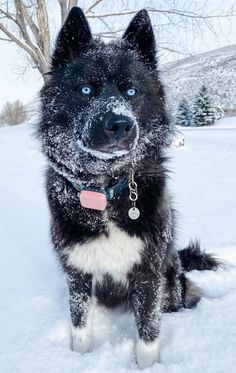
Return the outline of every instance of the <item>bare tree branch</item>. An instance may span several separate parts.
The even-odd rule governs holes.
[[[177,10],[161,10],[153,8],[146,8],[147,11],[155,13],[159,13],[164,15],[167,14],[176,15],[188,18],[201,19],[209,19],[224,18],[228,18],[229,14],[225,14],[207,15],[206,16],[198,14],[193,12],[189,12]],[[129,10],[131,11],[126,11],[110,13],[96,14],[89,14],[88,13],[87,18],[105,18],[109,17],[120,16],[136,14],[139,10]],[[236,16],[236,12],[230,15],[231,16],[233,17]]]
[[[32,49],[31,41],[30,37],[28,33],[24,16],[24,14],[21,2],[20,0],[14,0],[16,12],[16,21],[19,28],[19,30],[23,38],[27,45],[29,45]]]
[[[13,15],[10,14],[12,13],[6,12],[1,8],[0,9],[0,13],[4,15],[4,16],[12,21],[17,24],[16,20],[13,16]]]
[[[0,30],[17,45],[30,55],[31,58],[41,74],[44,74],[48,69],[48,63],[44,55],[38,45],[34,44],[27,31],[26,25],[23,13],[23,10],[21,6],[21,2],[19,0],[15,0],[16,14],[16,19],[14,20],[10,14],[10,20],[13,20],[18,27],[20,33],[24,41],[21,40],[10,31],[0,22]],[[48,54],[48,61],[49,59],[49,52]]]
[[[9,42],[13,42],[14,41],[8,38],[1,38],[0,36],[0,40],[3,41]]]
[[[96,0],[94,4],[89,7],[85,12],[85,14],[87,14],[93,10],[97,5],[103,1],[104,0]]]
[[[35,52],[25,43],[23,42],[19,39],[12,33],[1,23],[0,24],[0,30],[7,36],[16,44],[21,48],[27,52],[31,57],[36,64],[37,62],[37,56]]]
[[[28,10],[28,7],[23,3],[25,2],[21,1],[21,6],[23,14],[24,17],[34,36],[36,41],[39,42],[39,30]]]
[[[65,21],[67,14],[67,0],[58,0],[60,6],[61,14],[61,24],[63,25]]]
[[[45,59],[49,65],[50,57],[50,33],[48,21],[48,15],[45,0],[37,0],[37,15],[39,30],[39,46],[42,51],[43,56],[44,55]]]

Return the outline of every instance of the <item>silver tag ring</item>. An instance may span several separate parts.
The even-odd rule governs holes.
[[[129,197],[130,200],[134,202],[135,201],[137,201],[138,197],[137,193],[132,191],[131,190]]]

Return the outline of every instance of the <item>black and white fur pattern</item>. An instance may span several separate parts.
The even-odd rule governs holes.
[[[185,277],[184,271],[195,268],[192,257],[198,258],[201,263],[208,263],[208,269],[217,267],[218,263],[198,250],[194,245],[180,256],[174,248],[174,216],[166,183],[165,159],[162,154],[170,129],[165,109],[164,91],[158,75],[154,35],[149,18],[145,10],[139,12],[132,21],[121,40],[105,46],[100,40],[93,40],[89,26],[82,11],[78,8],[73,8],[58,37],[48,82],[41,91],[42,115],[37,132],[49,161],[47,176],[47,192],[51,216],[51,229],[53,244],[68,279],[72,328],[72,348],[82,354],[90,349],[93,309],[96,301],[110,308],[125,305],[134,312],[138,334],[136,357],[140,368],[151,366],[158,358],[160,325],[162,312],[177,311],[180,307],[193,307],[200,299],[200,290]],[[138,220],[131,220],[128,216],[128,210],[131,206],[128,188],[120,198],[110,202],[105,212],[82,208],[77,191],[70,182],[78,179],[95,185],[112,186],[133,170],[138,187],[137,206],[141,212]],[[110,139],[102,129],[108,113],[116,118],[125,117],[133,126],[125,141]],[[128,87],[137,87],[137,95],[131,99],[126,94]],[[81,85],[91,87],[91,97],[85,97],[81,92]],[[198,264],[199,269],[205,269],[204,265]]]

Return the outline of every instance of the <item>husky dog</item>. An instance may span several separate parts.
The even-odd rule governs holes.
[[[166,115],[164,90],[159,76],[154,34],[147,12],[142,9],[133,19],[120,40],[106,44],[92,37],[89,25],[81,9],[76,7],[71,10],[58,36],[48,80],[41,92],[42,113],[37,133],[49,162],[47,173],[47,193],[51,216],[51,231],[54,248],[67,275],[72,326],[72,349],[82,353],[89,350],[91,341],[92,309],[95,301],[109,307],[125,305],[134,312],[137,328],[136,360],[140,368],[151,366],[158,358],[161,313],[175,311],[182,307],[193,307],[200,299],[200,291],[185,275],[185,271],[193,269],[215,269],[219,263],[210,255],[202,253],[197,244],[192,244],[185,250],[177,252],[174,243],[174,216],[166,183],[165,158],[162,153],[171,129]]]

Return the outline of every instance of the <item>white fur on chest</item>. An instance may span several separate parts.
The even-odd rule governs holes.
[[[130,236],[112,223],[108,223],[109,234],[108,237],[103,234],[97,238],[85,244],[78,244],[68,250],[68,259],[67,263],[73,267],[78,269],[86,273],[90,273],[99,279],[101,277],[105,274],[110,274],[114,280],[124,282],[126,279],[127,273],[132,269],[134,265],[140,263],[141,259],[141,254],[143,247],[143,242],[136,236]]]

